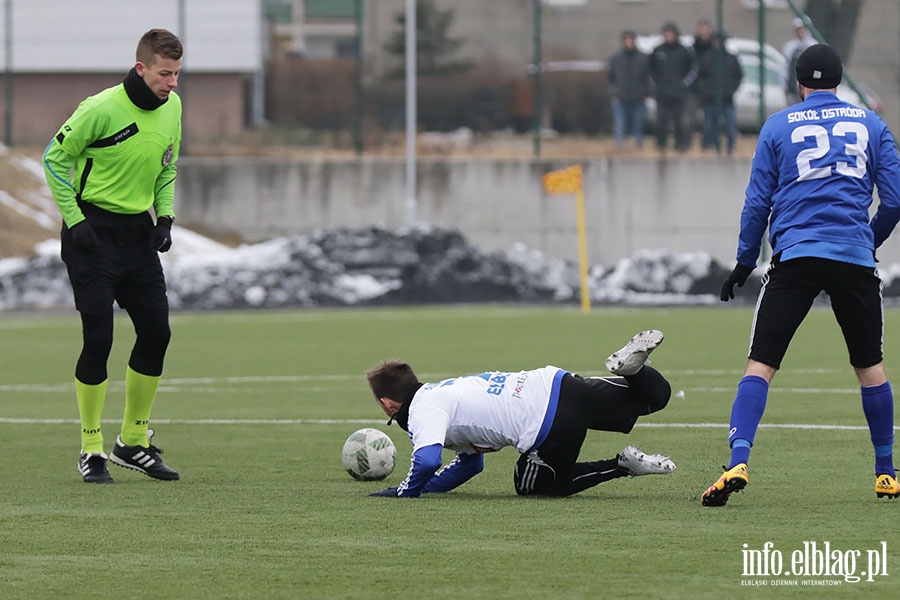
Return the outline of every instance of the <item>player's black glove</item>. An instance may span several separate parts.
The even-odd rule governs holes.
[[[401,497],[397,495],[398,487],[390,487],[380,491],[368,495],[371,497]]]
[[[166,252],[170,249],[172,244],[171,231],[173,218],[164,216],[158,218],[151,235],[151,244],[153,248],[162,253]]]
[[[73,243],[83,250],[88,251],[93,251],[99,246],[99,240],[93,228],[86,219],[69,228]]]
[[[734,298],[734,286],[742,287],[754,269],[740,264],[736,264],[734,268],[729,274],[723,283],[720,294],[721,301],[727,301]]]

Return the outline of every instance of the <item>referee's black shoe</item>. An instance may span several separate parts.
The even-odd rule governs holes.
[[[153,478],[161,480],[179,480],[180,474],[166,465],[159,456],[163,451],[159,448],[152,445],[151,441],[155,431],[149,428],[148,433],[148,447],[137,445],[131,446],[123,444],[119,435],[110,458],[112,462],[119,466],[139,471]]]
[[[79,471],[82,475],[85,483],[115,483],[109,472],[107,466],[107,456],[104,452],[80,453],[78,464]]]

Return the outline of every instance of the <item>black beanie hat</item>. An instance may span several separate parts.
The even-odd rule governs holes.
[[[803,51],[797,60],[796,69],[796,77],[798,82],[805,87],[815,89],[828,89],[835,88],[842,82],[842,66],[840,58],[834,49],[826,44],[815,44]]]

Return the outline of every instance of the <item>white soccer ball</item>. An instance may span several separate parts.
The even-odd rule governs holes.
[[[363,428],[350,435],[344,444],[342,452],[342,461],[346,470],[354,479],[364,481],[374,481],[384,479],[393,472],[396,462],[396,448],[389,436],[380,430],[372,428]]]

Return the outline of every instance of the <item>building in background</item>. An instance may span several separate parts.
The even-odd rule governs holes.
[[[356,9],[365,5],[364,0],[264,0],[264,11],[271,22],[272,50],[272,58],[288,55],[298,56],[310,59],[345,57],[354,57],[357,27]]]
[[[45,143],[82,99],[122,80],[134,63],[137,40],[147,30],[157,27],[169,29],[183,39],[185,46],[184,67],[178,91],[184,100],[184,129],[186,138],[211,139],[232,135],[261,120],[264,41],[260,0],[223,1],[219,0],[157,0],[149,5],[139,0],[92,0],[86,3],[67,0],[4,0],[11,4],[12,21],[7,24],[5,11],[0,11],[0,37],[11,46],[11,56],[7,56],[7,43],[0,44],[0,66],[5,65],[2,88],[8,92],[0,96],[0,114],[5,114],[9,93],[12,99],[12,140],[18,143]]]

